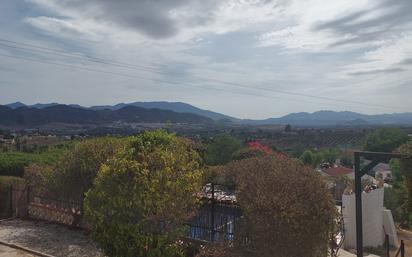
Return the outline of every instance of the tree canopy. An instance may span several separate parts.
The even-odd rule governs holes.
[[[115,155],[121,149],[126,147],[129,139],[127,138],[101,137],[78,142],[71,147],[61,158],[55,166],[53,171],[46,177],[48,189],[60,197],[75,200],[82,201],[84,197],[84,193],[90,189],[97,174],[102,164],[103,164]]]
[[[392,152],[400,146],[408,141],[408,135],[399,129],[397,128],[379,128],[367,136],[365,145],[363,149],[367,151],[380,152]]]
[[[185,221],[198,202],[194,194],[200,190],[202,173],[197,152],[193,150],[189,141],[161,131],[146,132],[131,139],[130,148],[123,151],[105,163],[100,169],[96,178],[94,187],[87,192],[85,202],[85,209],[88,220],[92,226],[93,236],[102,248],[107,256],[137,257],[182,256],[182,250],[177,242],[183,231]]]
[[[240,150],[241,146],[240,141],[233,137],[229,135],[225,135],[214,138],[211,142],[206,144],[204,155],[204,159],[206,164],[211,165],[221,165],[226,164],[232,160],[235,153]]]

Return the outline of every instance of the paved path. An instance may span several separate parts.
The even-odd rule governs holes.
[[[85,235],[83,231],[79,230],[72,230],[67,227],[45,222],[37,222],[25,220],[14,219],[12,220],[0,222],[0,240],[11,244],[15,244],[23,247],[54,256],[61,257],[102,257],[103,255],[96,246],[89,236]],[[9,255],[2,256],[0,253],[0,257],[5,257]]]
[[[23,251],[18,250],[7,246],[1,245],[0,246],[0,257],[35,257],[35,255],[29,254]]]
[[[340,250],[339,251],[339,257],[356,257],[356,255],[346,251],[342,249]],[[380,256],[369,254],[364,254],[364,257],[378,257]]]

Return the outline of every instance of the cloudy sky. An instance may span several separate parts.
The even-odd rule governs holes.
[[[19,100],[28,104],[52,102],[80,104],[85,106],[138,101],[179,101],[242,118],[259,118],[276,117],[290,112],[327,110],[347,110],[373,114],[412,111],[410,100],[412,95],[412,0],[406,0],[233,0],[2,0],[0,6],[0,105]]]

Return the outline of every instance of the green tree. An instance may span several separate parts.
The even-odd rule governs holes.
[[[366,143],[363,149],[367,151],[380,152],[392,152],[400,146],[408,141],[408,135],[399,129],[395,128],[381,128],[376,130],[367,136]]]
[[[92,227],[92,235],[108,257],[136,257],[183,256],[183,251],[177,242],[183,231],[184,223],[196,206],[197,200],[194,194],[200,190],[202,173],[200,168],[198,153],[193,150],[190,142],[162,131],[155,131],[142,133],[131,140],[130,148],[117,155],[102,166],[95,181],[95,186],[86,194],[85,205],[86,214]]]
[[[314,155],[317,155],[310,150],[305,150],[302,155],[301,155],[299,159],[306,165],[308,165],[312,166],[315,161],[316,156]]]
[[[334,148],[330,149],[326,149],[322,151],[321,150],[322,161],[327,162],[331,164],[335,163],[337,158],[338,158],[339,154],[339,150],[337,149],[333,149]]]
[[[83,201],[84,195],[91,187],[99,169],[106,162],[122,149],[127,147],[127,138],[102,137],[98,138],[90,139],[76,143],[64,154],[56,165],[54,171],[47,176],[47,184],[48,190],[52,192],[58,197],[63,198],[80,201]]]
[[[233,137],[229,135],[224,135],[215,138],[212,142],[206,144],[204,155],[204,159],[206,164],[211,165],[221,165],[226,164],[232,160],[235,153],[240,150],[241,146],[240,141]]]

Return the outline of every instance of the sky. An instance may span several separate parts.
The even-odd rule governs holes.
[[[260,119],[280,116],[293,112],[312,112],[320,110],[353,111],[370,114],[412,111],[410,100],[412,95],[412,0],[406,0],[235,0],[1,0],[0,8],[0,104],[20,101],[27,104],[55,102],[87,106],[139,101],[178,101],[240,118]]]

